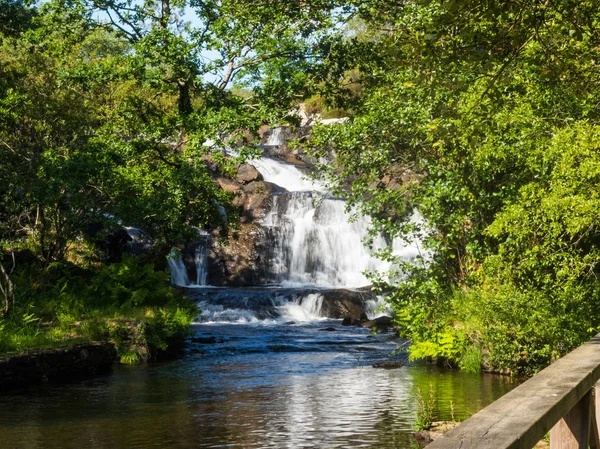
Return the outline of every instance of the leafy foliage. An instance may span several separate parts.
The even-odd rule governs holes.
[[[529,374],[588,339],[600,323],[600,315],[593,305],[597,296],[597,190],[598,110],[596,100],[600,78],[597,66],[600,22],[596,2],[528,2],[428,1],[397,5],[379,1],[361,2],[357,10],[363,26],[343,42],[330,69],[358,70],[363,95],[345,103],[343,97],[335,97],[342,107],[351,105],[354,114],[346,124],[316,128],[310,146],[313,155],[327,161],[320,168],[329,175],[333,191],[344,196],[374,217],[377,227],[389,235],[405,235],[415,231],[406,224],[415,206],[426,221],[417,227],[423,241],[424,257],[412,265],[398,261],[399,271],[405,275],[390,297],[406,336],[412,340],[412,357],[445,357],[458,363],[478,347],[488,368],[511,368],[515,374]],[[381,288],[390,288],[376,278]]]
[[[157,271],[150,265],[143,264],[137,257],[125,257],[122,262],[104,266],[93,273],[77,270],[65,263],[54,263],[40,272],[34,265],[14,276],[18,294],[15,300],[15,310],[7,319],[0,321],[0,353],[52,347],[83,341],[112,340],[123,351],[126,359],[132,362],[127,354],[136,350],[128,348],[132,345],[147,346],[154,352],[180,346],[189,332],[189,325],[197,313],[196,306],[168,285],[166,273]],[[134,338],[130,345],[122,345],[125,338]]]

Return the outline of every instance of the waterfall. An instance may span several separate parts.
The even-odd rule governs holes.
[[[124,228],[127,233],[131,239],[127,243],[127,252],[130,254],[139,255],[148,253],[151,249],[154,243],[153,239],[142,229],[134,227],[125,226]]]
[[[196,286],[207,286],[208,262],[208,257],[210,241],[210,235],[205,231],[201,229],[198,229],[200,236],[200,240],[197,244],[194,250],[194,262],[196,270]]]
[[[369,216],[352,217],[346,210],[345,201],[327,196],[326,189],[321,182],[309,179],[298,167],[272,158],[264,157],[251,162],[263,176],[264,180],[284,188],[287,192],[274,194],[262,222],[264,239],[254,249],[266,282],[286,286],[341,287],[348,288],[363,287],[370,283],[364,272],[376,271],[384,274],[393,268],[393,263],[376,258],[374,253],[390,246],[392,254],[406,260],[415,259],[419,254],[418,242],[409,246],[397,238],[391,242],[381,235],[371,236],[372,244],[369,248],[363,241],[368,237],[372,222]],[[169,258],[172,283],[181,286],[194,287],[207,285],[207,276],[209,260],[210,237],[205,231],[199,230],[199,239],[182,252],[183,258],[179,255]],[[415,220],[420,219],[416,213]]]
[[[325,319],[321,313],[324,296],[320,293],[310,292],[288,295],[284,294],[271,297],[267,292],[258,303],[243,297],[237,299],[238,307],[232,307],[227,300],[225,304],[219,301],[219,292],[215,290],[213,298],[197,302],[200,312],[197,321],[207,323],[219,322],[238,323],[267,323],[271,322],[286,323],[291,321],[296,322],[310,322]]]
[[[270,270],[281,283],[338,287],[360,287],[370,283],[363,273],[366,270],[388,270],[389,264],[372,256],[372,251],[363,244],[363,239],[367,234],[372,221],[367,217],[360,217],[352,222],[345,211],[345,203],[341,200],[325,198],[319,198],[308,192],[294,192],[274,197],[272,211],[265,217],[264,224],[269,230],[272,244],[271,258],[269,258]],[[387,242],[380,236],[375,238],[374,249],[384,248]]]
[[[193,247],[193,257],[196,274],[195,279],[195,283],[190,281],[182,255],[179,251],[173,248],[168,258],[168,265],[171,276],[171,283],[178,286],[189,287],[207,286],[208,255],[210,246],[210,235],[204,230],[197,228],[200,236],[199,240],[185,250],[190,251]]]
[[[261,157],[263,158],[249,161],[261,174],[264,180],[280,186],[289,191],[315,191],[324,192],[325,188],[321,182],[310,179],[294,165],[284,163],[268,157]]]
[[[184,287],[190,285],[190,282],[187,274],[186,269],[180,254],[177,254],[175,248],[173,248],[167,260],[171,278],[171,284]]]
[[[369,271],[385,272],[392,268],[391,264],[374,257],[372,253],[389,245],[382,235],[374,237],[372,250],[363,243],[363,239],[368,236],[372,220],[366,216],[360,216],[353,219],[345,211],[346,204],[343,200],[326,197],[313,191],[324,192],[322,184],[306,179],[297,167],[265,157],[253,162],[265,179],[287,189],[289,193],[274,196],[271,209],[265,217],[262,225],[268,229],[270,251],[267,257],[268,268],[277,282],[283,285],[309,285],[333,287],[359,287],[368,285],[369,281],[362,272]],[[414,259],[420,252],[417,244],[407,246],[398,240],[391,242],[393,254],[408,260]]]
[[[271,133],[268,138],[266,144],[265,142],[265,146],[271,147],[275,147],[283,145],[285,142],[284,136],[283,127],[274,127],[276,128],[272,128]]]
[[[321,311],[323,300],[323,296],[318,293],[311,293],[298,299],[284,303],[278,307],[282,317],[287,321],[301,322],[314,321],[322,318]]]

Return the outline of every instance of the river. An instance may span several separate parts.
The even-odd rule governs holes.
[[[387,359],[398,343],[390,334],[372,335],[367,329],[340,326],[340,320],[317,320],[290,324],[265,321],[242,324],[206,323],[192,326],[197,339],[216,343],[190,343],[186,357],[171,362],[144,366],[116,366],[112,375],[66,385],[45,385],[25,393],[0,397],[0,447],[13,449],[148,448],[355,448],[417,448],[412,436],[416,407],[417,389],[435,389],[437,419],[465,419],[515,386],[508,378],[441,370],[433,366],[411,365],[392,370],[372,368],[373,362]],[[406,359],[401,353],[395,358]]]
[[[430,388],[434,389],[436,420],[465,419],[513,388],[515,384],[508,378],[443,370],[433,366],[408,363],[406,352],[396,350],[401,342],[391,333],[372,333],[369,329],[342,325],[342,319],[329,319],[334,302],[339,307],[339,295],[358,297],[362,313],[377,316],[377,297],[363,289],[347,291],[370,283],[364,272],[371,270],[387,271],[393,264],[379,260],[371,252],[390,245],[393,254],[405,260],[426,263],[427,255],[420,249],[419,240],[404,242],[375,236],[372,250],[363,245],[370,225],[369,217],[348,218],[343,201],[328,196],[321,184],[306,180],[298,168],[278,160],[265,158],[254,161],[264,180],[284,188],[273,197],[262,221],[267,251],[255,259],[262,261],[268,285],[248,286],[244,289],[200,287],[211,280],[206,276],[210,241],[206,232],[201,230],[192,272],[175,256],[169,260],[173,283],[188,288],[188,292],[199,304],[199,314],[185,357],[168,363],[115,367],[111,375],[67,385],[44,385],[20,394],[0,396],[0,448],[20,449],[141,448],[395,448],[417,447],[412,435],[420,389],[426,396]],[[372,364],[391,359],[405,363],[402,368],[389,370],[372,368]],[[128,228],[134,240],[141,230]],[[324,292],[319,288],[341,288],[346,290]],[[420,219],[416,213],[412,220],[419,225]]]

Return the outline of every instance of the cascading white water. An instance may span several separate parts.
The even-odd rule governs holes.
[[[271,315],[267,318],[258,316],[256,309],[244,308],[227,307],[221,304],[204,301],[197,302],[200,312],[198,318],[198,322],[211,323],[221,322],[234,323],[264,323],[273,322],[277,323],[296,322],[311,322],[326,319],[320,314],[323,301],[323,295],[319,293],[310,293],[303,295],[299,295],[293,298],[279,296],[273,300],[270,311]]]
[[[194,263],[196,270],[196,274],[195,283],[191,282],[181,255],[173,248],[168,258],[168,265],[171,276],[171,284],[184,287],[192,287],[207,286],[207,281],[208,255],[209,251],[210,237],[207,232],[197,227],[200,237],[199,241],[195,244],[194,251]]]
[[[201,286],[207,285],[207,279],[208,251],[208,247],[205,245],[198,245],[195,249],[194,258],[196,269],[196,285]]]
[[[297,322],[317,321],[315,320],[323,319],[321,313],[323,297],[320,293],[313,293],[296,300],[297,301],[286,302],[278,307],[282,317],[286,320]]]
[[[366,247],[362,239],[367,236],[371,222],[369,218],[364,216],[351,221],[345,211],[345,203],[339,199],[317,198],[307,192],[294,192],[275,197],[271,211],[265,218],[264,225],[270,230],[273,247],[270,267],[275,276],[284,284],[316,285],[334,287],[360,287],[370,283],[363,273],[366,270],[386,271],[390,268],[389,264],[372,256],[373,251]],[[384,248],[386,244],[384,237],[380,236],[374,239],[373,246],[374,250]]]
[[[266,181],[275,183],[291,192],[275,196],[270,212],[266,216],[262,224],[269,230],[272,246],[269,261],[269,268],[278,282],[284,285],[312,285],[334,287],[360,287],[370,283],[363,273],[367,271],[388,271],[392,265],[373,256],[374,252],[388,246],[383,236],[374,237],[372,250],[366,247],[363,240],[368,234],[371,223],[370,217],[361,216],[353,220],[345,211],[345,202],[313,193],[313,191],[323,192],[323,185],[307,179],[296,167],[268,158],[262,158],[253,162]],[[392,254],[408,260],[414,259],[420,253],[417,243],[407,246],[397,240],[392,243]]]
[[[265,146],[275,147],[283,145],[285,141],[283,133],[284,128],[280,127],[276,127],[271,130],[271,133],[268,138],[266,144],[265,142]]]
[[[131,239],[127,244],[128,249],[128,253],[133,254],[144,254],[148,252],[152,248],[153,244],[153,240],[143,229],[129,226],[125,226],[124,229],[127,233]]]
[[[171,284],[184,287],[190,285],[190,283],[185,266],[180,255],[176,254],[174,248],[170,254],[167,260],[168,265],[170,273],[171,280]]]
[[[255,160],[249,161],[261,174],[264,180],[280,186],[289,191],[313,191],[324,192],[325,189],[322,183],[316,180],[310,179],[295,166],[290,164],[283,163],[271,158],[263,157]]]

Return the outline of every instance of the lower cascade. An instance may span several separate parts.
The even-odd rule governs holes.
[[[381,234],[374,239],[371,250],[364,244],[363,239],[367,236],[371,221],[369,217],[362,216],[352,220],[345,210],[345,201],[323,197],[311,192],[292,192],[275,196],[273,200],[273,207],[264,220],[264,226],[268,229],[272,251],[269,258],[269,268],[278,282],[284,285],[311,285],[335,287],[359,287],[368,285],[369,281],[364,275],[364,271],[376,271],[385,272],[391,268],[390,264],[375,257],[374,252],[389,245]],[[408,260],[414,259],[418,254],[417,246],[404,247],[396,240],[392,245],[394,254]]]

